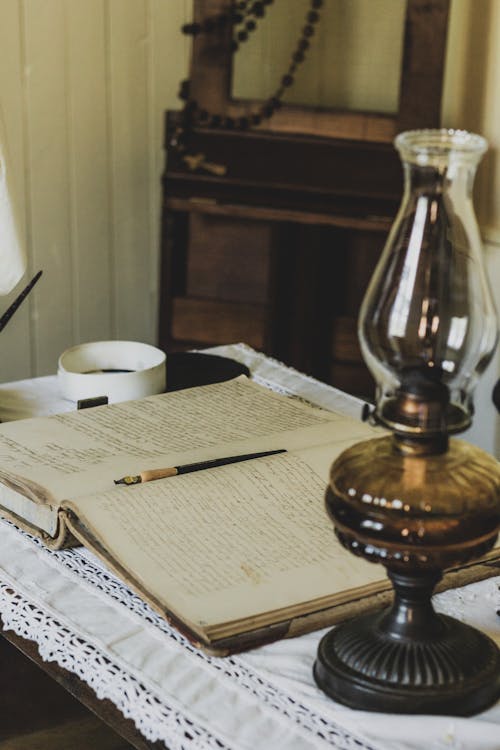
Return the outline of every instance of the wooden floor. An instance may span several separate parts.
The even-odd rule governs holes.
[[[128,750],[132,747],[85,708],[28,659],[0,636],[0,750],[98,750]]]

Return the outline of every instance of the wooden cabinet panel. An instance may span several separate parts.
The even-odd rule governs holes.
[[[301,213],[292,221],[279,212],[265,219],[260,218],[259,207],[240,204],[236,213],[221,201],[181,200],[169,197],[167,203],[163,262],[165,289],[160,345],[169,350],[242,341],[351,393],[365,395],[372,392],[372,381],[363,363],[357,339],[357,318],[363,295],[376,263],[390,223],[388,216],[375,227],[360,228],[357,218],[351,227],[306,220]]]
[[[332,320],[331,356],[333,360],[349,363],[360,363],[362,359],[360,347],[357,334],[357,318],[337,317]]]
[[[375,392],[375,384],[370,374],[365,366],[359,363],[355,364],[333,361],[330,368],[330,376],[329,381],[336,387],[348,393],[354,394],[361,398],[373,401]]]
[[[0,662],[2,666],[0,692],[0,750],[59,750],[63,748],[103,750],[126,750],[133,747],[116,734],[59,684],[0,635]]]
[[[240,219],[235,219],[192,213],[189,218],[189,239],[187,255],[187,270],[186,289],[188,297],[200,297],[231,302],[266,304],[268,299],[271,269],[271,249],[272,235],[270,223]]]
[[[255,305],[230,303],[220,301],[180,297],[173,300],[173,306],[172,337],[178,341],[191,342],[207,345],[231,343],[242,341],[257,349],[266,349],[265,336],[267,312],[264,307]]]
[[[270,119],[254,120],[263,103],[231,99],[233,31],[229,24],[215,27],[212,33],[195,35],[192,48],[189,103],[183,113],[167,112],[166,143],[168,162],[164,177],[163,225],[172,227],[163,237],[162,281],[164,294],[160,311],[160,344],[168,348],[190,343],[207,344],[242,339],[293,366],[357,395],[370,395],[373,383],[361,357],[355,328],[361,302],[399,204],[402,188],[402,172],[399,157],[391,142],[401,127],[438,127],[449,0],[408,0],[405,6],[405,33],[398,112],[390,116],[371,112],[341,112],[283,104]],[[208,16],[227,11],[228,0],[194,0],[194,19],[201,23]]]

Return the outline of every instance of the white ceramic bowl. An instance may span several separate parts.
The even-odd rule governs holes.
[[[63,397],[75,401],[107,395],[109,403],[136,399],[163,392],[166,387],[166,356],[164,352],[149,344],[130,341],[102,341],[77,345],[65,351],[60,357],[58,363],[58,378],[60,390]]]

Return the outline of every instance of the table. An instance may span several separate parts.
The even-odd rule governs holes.
[[[93,555],[83,548],[54,552],[6,522],[0,522],[0,612],[5,636],[139,749],[167,747],[171,750],[322,750],[333,747],[345,750],[386,750],[426,748],[476,748],[480,750],[497,750],[500,746],[500,703],[474,718],[392,716],[352,710],[330,701],[314,684],[311,670],[322,631],[268,645],[247,653],[223,659],[204,656],[105,569]],[[264,357],[241,344],[210,350],[245,362],[257,381],[352,415],[359,415],[361,402]],[[435,596],[436,608],[480,627],[500,644],[500,619],[495,612],[500,607],[499,576]],[[55,376],[0,386],[0,416],[3,420],[72,409],[75,405],[60,400]]]

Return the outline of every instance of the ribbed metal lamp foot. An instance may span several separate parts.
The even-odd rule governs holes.
[[[415,714],[440,714],[467,716],[488,708],[500,697],[500,650],[491,639],[473,628],[447,616],[434,614],[435,624],[440,632],[424,640],[406,637],[386,631],[388,610],[376,615],[363,616],[340,626],[327,634],[320,643],[314,669],[314,676],[318,686],[336,701],[360,710]]]

